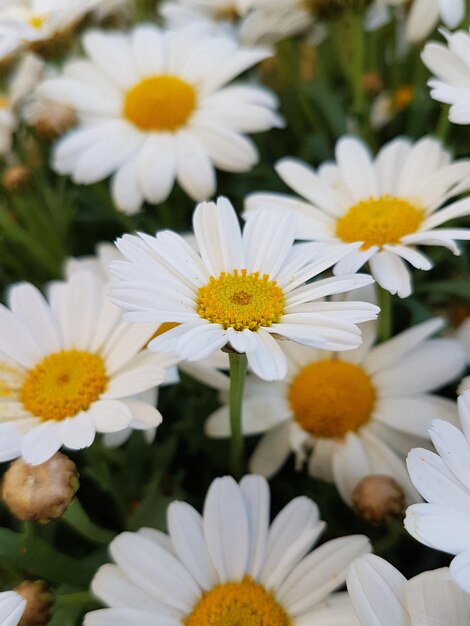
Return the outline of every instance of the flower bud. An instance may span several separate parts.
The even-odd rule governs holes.
[[[379,524],[384,522],[391,517],[397,517],[403,513],[405,505],[404,494],[402,489],[398,483],[390,476],[384,475],[371,475],[363,478],[356,486],[353,492],[352,497],[353,506],[359,515],[365,520],[370,522]]]
[[[30,179],[31,174],[30,169],[23,165],[17,164],[19,165],[13,165],[7,168],[3,173],[2,179],[3,185],[8,191],[13,192],[19,191],[25,188]]]
[[[77,121],[77,116],[75,110],[71,107],[65,104],[47,100],[34,103],[29,114],[29,121],[39,137],[47,141],[52,141],[76,125]]]
[[[78,488],[78,472],[74,463],[67,456],[57,452],[51,459],[41,465],[33,466],[28,465],[20,459],[11,464],[4,476],[2,486],[2,498],[9,509],[18,519],[33,521],[47,521],[61,517],[72,500]]]
[[[51,608],[54,597],[51,591],[44,581],[24,581],[14,589],[26,602],[26,606],[18,626],[45,626],[49,621],[51,617]]]

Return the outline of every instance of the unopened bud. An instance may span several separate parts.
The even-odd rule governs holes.
[[[73,127],[77,124],[77,116],[75,110],[71,107],[62,103],[48,101],[46,102],[38,102],[31,113],[31,123],[38,136],[47,141],[52,141]]]
[[[370,475],[362,479],[356,486],[352,495],[352,499],[353,505],[359,515],[367,521],[378,524],[403,513],[405,502],[403,490],[400,486],[391,476],[383,475]]]
[[[49,621],[51,617],[51,608],[54,598],[53,594],[44,581],[24,581],[14,589],[26,602],[25,610],[17,626],[45,626]]]
[[[74,463],[67,456],[57,452],[51,459],[41,465],[33,466],[28,465],[20,459],[11,464],[4,476],[2,487],[2,497],[7,506],[14,515],[21,520],[38,521],[47,521],[61,517],[71,502],[78,488],[78,472]]]
[[[15,192],[24,189],[30,179],[31,174],[30,169],[23,165],[13,165],[4,170],[2,179],[3,185],[8,191]]]
[[[362,77],[362,82],[363,88],[366,92],[371,93],[379,93],[383,88],[383,80],[381,76],[376,72],[365,72]]]

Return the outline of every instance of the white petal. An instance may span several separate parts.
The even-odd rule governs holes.
[[[249,555],[250,537],[246,507],[239,486],[231,477],[224,477],[213,481],[207,494],[204,506],[203,519],[204,532],[209,553],[221,582],[226,582],[230,580],[237,581],[242,579],[247,570]]]
[[[22,455],[25,462],[31,465],[38,465],[50,459],[60,448],[62,444],[60,436],[60,427],[59,423],[51,421],[46,421],[29,431],[24,437],[21,446]]]

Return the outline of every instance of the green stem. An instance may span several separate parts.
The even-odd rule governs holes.
[[[79,592],[67,594],[58,594],[56,598],[56,603],[62,605],[85,605],[93,603],[95,601],[93,597],[90,593],[86,591],[87,592]]]
[[[90,519],[77,498],[74,498],[61,519],[83,537],[94,543],[107,544],[111,542],[115,535],[113,532],[102,528],[93,523]]]
[[[230,391],[229,398],[230,414],[231,436],[231,464],[232,474],[237,478],[241,476],[243,467],[244,443],[242,428],[242,405],[247,366],[247,355],[234,352],[229,352],[230,372]]]
[[[361,127],[364,123],[365,111],[365,94],[363,84],[364,65],[365,61],[364,36],[363,14],[358,12],[351,12],[350,17],[352,50],[351,51],[351,77],[352,99],[352,110],[358,121]]]
[[[444,143],[446,140],[447,134],[450,128],[449,113],[449,105],[442,105],[441,110],[435,133],[436,137]]]
[[[378,337],[381,342],[385,341],[390,338],[392,330],[392,300],[390,292],[382,287],[377,283],[376,284],[377,303],[381,310],[378,319]]]

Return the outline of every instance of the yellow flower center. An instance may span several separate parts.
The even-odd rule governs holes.
[[[192,86],[175,76],[160,75],[144,79],[127,92],[124,101],[124,115],[126,119],[143,131],[175,131],[186,123],[196,106],[196,92]]]
[[[405,85],[396,89],[393,93],[393,97],[394,107],[396,111],[400,111],[407,107],[413,100],[415,95],[415,91],[414,86]]]
[[[38,30],[41,29],[44,24],[46,17],[43,15],[32,15],[28,20],[28,24],[34,28]]]
[[[24,406],[30,413],[44,421],[49,420],[59,421],[85,410],[105,391],[108,381],[103,360],[98,356],[91,353],[74,350],[56,352],[47,356],[28,372],[20,393],[21,400]]]
[[[359,427],[368,422],[375,402],[375,391],[370,379],[361,367],[344,361],[336,360],[325,360],[311,363],[301,370],[290,384],[289,399],[296,420],[303,429],[316,437],[325,438],[340,438],[350,431],[356,431]]]
[[[203,595],[189,616],[181,621],[186,626],[291,626],[292,622],[282,607],[278,603],[272,594],[267,591],[263,586],[246,577],[243,581],[237,583],[233,582],[218,585]]]
[[[387,195],[376,198],[369,198],[358,203],[350,208],[346,214],[336,224],[336,234],[342,241],[350,243],[363,241],[362,249],[367,249],[373,246],[381,246],[385,244],[398,244],[404,236],[416,232],[422,223],[424,216],[423,210],[402,199]]]
[[[9,108],[10,104],[8,97],[5,95],[0,95],[0,110],[5,110]]]
[[[246,269],[234,270],[232,274],[222,272],[218,278],[211,276],[208,284],[199,288],[197,296],[198,314],[212,323],[220,324],[226,329],[231,327],[238,331],[249,329],[255,331],[262,326],[267,327],[279,321],[282,315],[284,306],[284,295],[276,281],[271,281],[267,274],[260,276],[259,272],[247,273]]]

